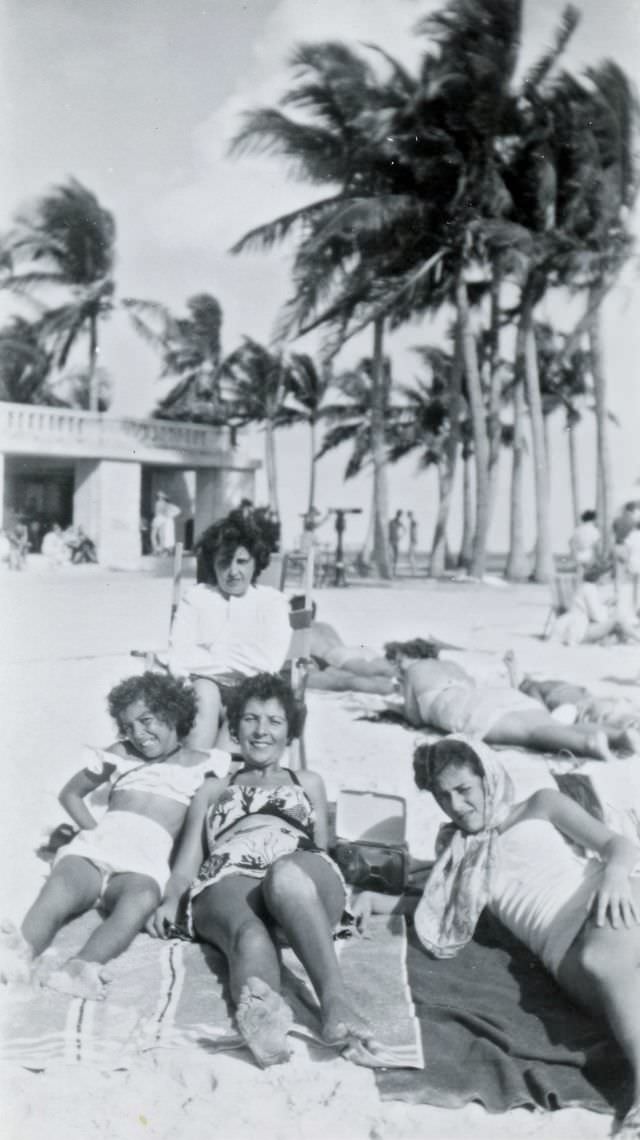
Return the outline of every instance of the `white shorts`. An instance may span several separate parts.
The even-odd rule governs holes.
[[[69,855],[80,856],[93,864],[103,873],[102,896],[112,874],[125,872],[146,875],[156,882],[162,895],[170,873],[169,861],[173,845],[173,838],[167,830],[156,822],[144,816],[128,811],[108,811],[95,828],[81,831],[70,843],[59,851],[55,861],[56,864]]]

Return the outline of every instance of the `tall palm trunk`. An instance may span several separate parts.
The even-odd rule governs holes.
[[[520,321],[522,325],[522,343],[524,351],[524,371],[531,426],[531,432],[534,466],[534,477],[536,512],[536,538],[533,577],[538,582],[550,581],[553,573],[553,557],[551,539],[549,485],[543,414],[533,320],[534,302],[534,287],[531,276],[523,289]]]
[[[438,487],[439,498],[431,550],[430,565],[430,576],[435,577],[443,576],[446,568],[447,552],[447,526],[451,505],[457,455],[449,453],[442,455],[437,465]]]
[[[566,428],[567,432],[569,457],[570,477],[572,500],[572,506],[574,525],[578,525],[581,513],[580,506],[580,497],[576,433],[576,418],[568,411]]]
[[[97,365],[98,349],[98,339],[97,316],[93,313],[89,320],[89,360],[87,380],[88,386],[88,403],[90,412],[99,412],[99,393]]]
[[[461,348],[467,383],[474,444],[476,479],[476,513],[471,572],[475,577],[482,577],[485,571],[488,534],[490,521],[489,486],[489,441],[487,432],[484,401],[475,341],[470,320],[468,294],[461,267],[456,282],[456,301]]]
[[[525,545],[524,520],[524,458],[526,449],[525,430],[526,408],[523,373],[523,359],[524,355],[523,330],[519,324],[516,352],[515,382],[513,392],[513,423],[512,470],[510,496],[510,536],[509,553],[505,573],[508,579],[514,581],[526,580],[529,573],[529,563]]]
[[[392,577],[390,555],[388,541],[388,496],[385,445],[385,391],[383,345],[384,327],[384,318],[379,318],[374,321],[374,332],[371,407],[371,447],[373,466],[374,521],[373,555],[378,575],[386,580]]]
[[[430,559],[430,576],[441,576],[446,568],[448,554],[447,541],[447,528],[460,441],[460,427],[462,396],[462,383],[463,367],[461,351],[460,337],[456,334],[453,366],[448,401],[449,430],[438,466],[439,501]]]
[[[499,257],[494,265],[491,283],[491,310],[489,340],[488,381],[489,400],[488,417],[489,451],[489,518],[493,516],[497,492],[501,443],[501,411],[502,395],[499,362],[500,335],[500,301],[502,273]]]
[[[308,512],[310,515],[315,503],[316,471],[316,423],[314,418],[310,418],[309,422],[310,436],[310,459],[309,482],[308,505]]]
[[[267,417],[265,421],[265,465],[267,482],[269,506],[279,515],[279,505],[275,440],[275,433],[273,421],[272,417]]]
[[[600,318],[600,309],[596,301],[599,291],[594,285],[589,292],[589,314],[588,329],[595,402],[597,441],[597,463],[599,499],[598,507],[600,527],[603,538],[603,552],[608,555],[611,547],[612,494],[611,456],[609,439],[606,388],[603,360]]]
[[[468,569],[471,563],[473,548],[474,526],[473,496],[472,477],[472,453],[466,448],[463,454],[464,462],[463,466],[462,503],[462,538],[458,561],[458,566]]]

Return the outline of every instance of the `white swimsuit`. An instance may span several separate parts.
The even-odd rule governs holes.
[[[495,848],[495,862],[488,905],[492,913],[541,960],[555,977],[561,962],[588,917],[605,866],[598,858],[581,856],[549,821],[538,819],[525,819],[498,836]]]

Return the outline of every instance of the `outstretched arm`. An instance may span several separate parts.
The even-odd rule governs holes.
[[[390,895],[372,891],[362,891],[354,899],[349,908],[354,917],[357,928],[362,934],[366,934],[370,918],[375,914],[393,914],[412,915],[417,907],[419,896]]]
[[[225,781],[216,779],[207,779],[195,795],[188,810],[179,839],[171,875],[167,884],[163,900],[149,920],[145,928],[149,934],[163,938],[167,936],[167,928],[175,920],[181,896],[194,880],[206,854],[205,821],[208,809],[220,795],[225,786]]]
[[[328,846],[328,819],[327,796],[324,782],[317,772],[305,771],[298,774],[298,778],[313,807],[315,816],[314,831],[314,841],[321,850],[326,850]]]

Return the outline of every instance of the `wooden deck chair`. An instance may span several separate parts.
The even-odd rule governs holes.
[[[553,634],[558,618],[568,612],[580,582],[580,576],[576,570],[564,570],[556,572],[551,583],[551,604],[546,619],[542,635],[543,639],[549,639]]]
[[[144,659],[145,669],[154,670],[162,669],[166,671],[168,667],[165,661],[163,661],[160,655],[167,652],[171,648],[173,627],[180,600],[180,596],[183,560],[183,544],[179,541],[174,548],[171,596],[167,644],[166,650],[130,650],[131,656]]]

